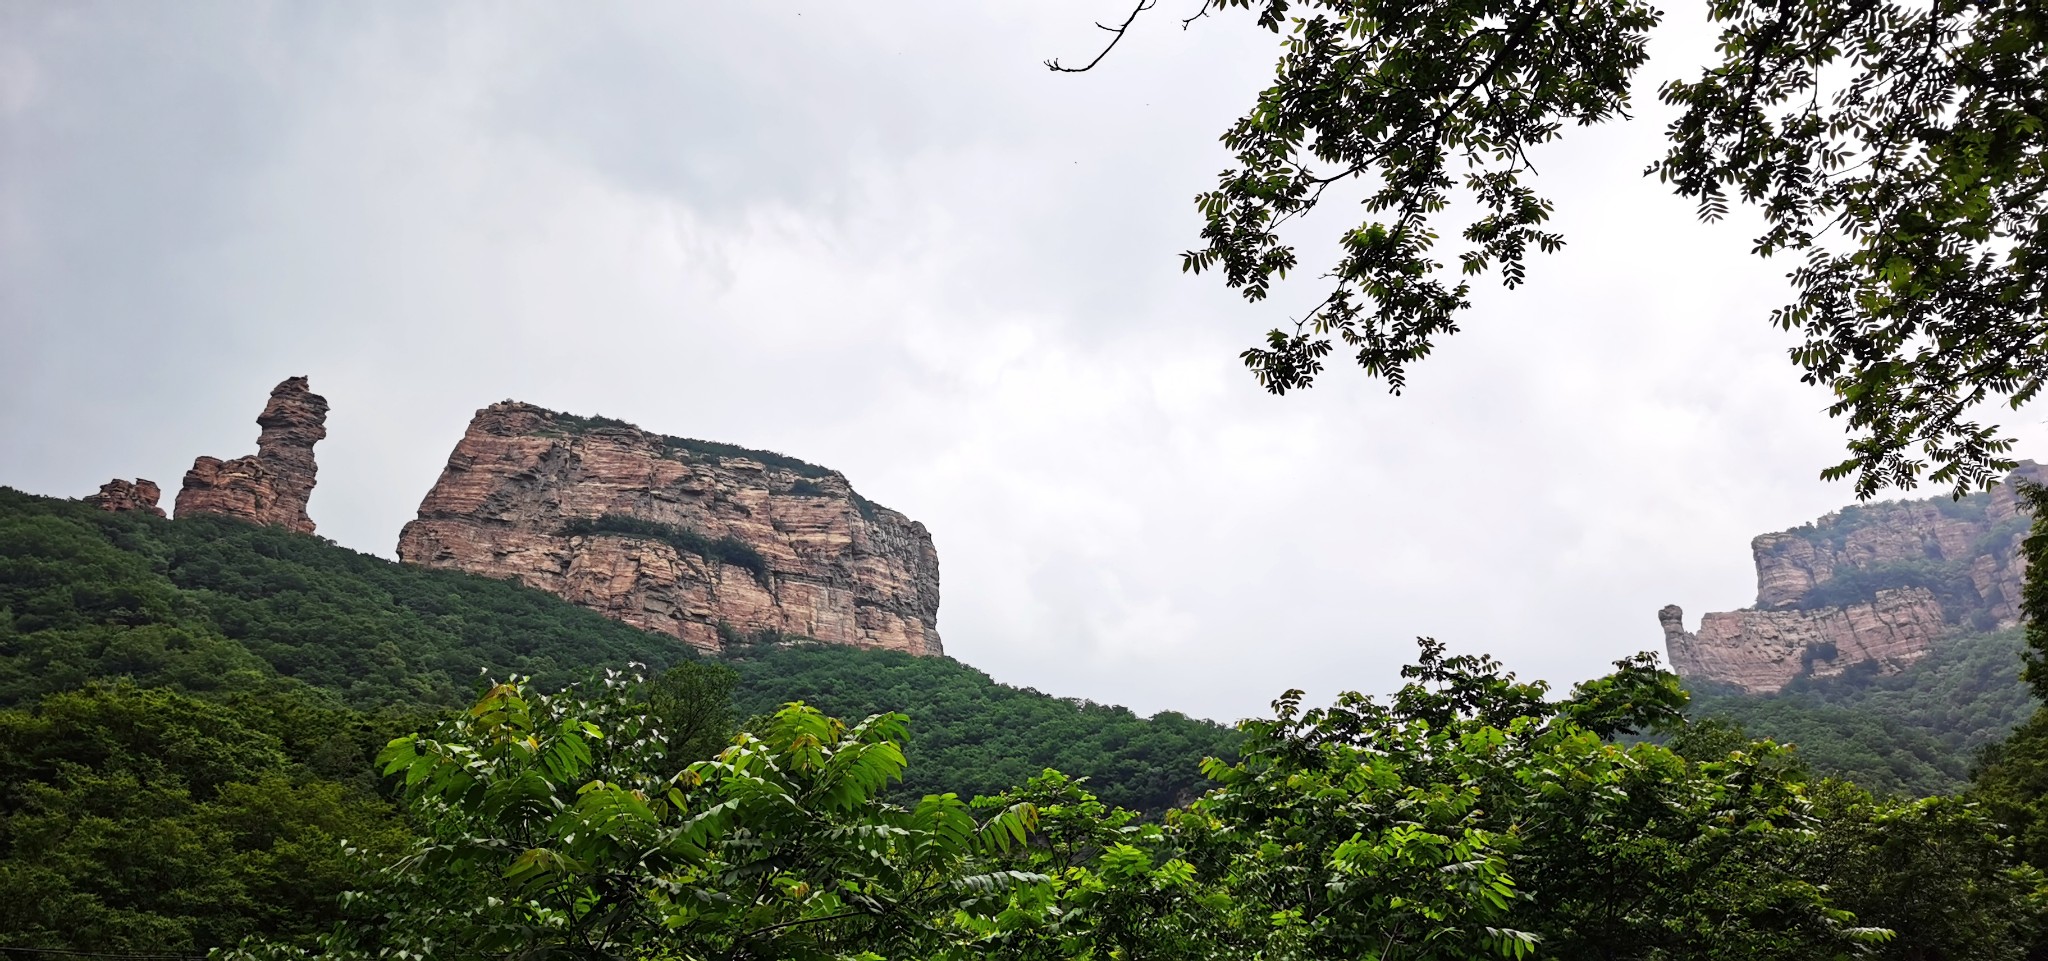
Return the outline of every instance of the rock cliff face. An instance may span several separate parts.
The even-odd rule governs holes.
[[[164,518],[167,514],[158,505],[161,494],[160,487],[150,480],[139,478],[132,482],[117,478],[101,486],[98,493],[84,498],[88,502],[108,512],[124,512],[131,511],[148,513]]]
[[[1775,692],[1799,676],[1830,677],[1862,662],[1873,662],[1880,673],[1894,673],[1926,655],[1932,642],[1949,630],[1941,608],[1929,591],[1915,588],[1880,592],[1872,602],[1811,610],[1747,611],[1706,614],[1697,633],[1683,631],[1681,608],[1671,604],[1659,612],[1671,664],[1682,677],[1729,683],[1753,693]]]
[[[1678,606],[1659,611],[1671,664],[1684,678],[1734,684],[1754,693],[1778,691],[1798,676],[1832,676],[1862,662],[1872,662],[1880,673],[1893,673],[1921,657],[1942,637],[1960,631],[2014,627],[2027,563],[2017,548],[2031,521],[2011,489],[2014,478],[2048,483],[2048,469],[2027,461],[1995,489],[1956,501],[1945,498],[1851,506],[1798,529],[1759,536],[1751,542],[1759,586],[1755,609],[1705,615],[1697,632],[1685,632]]]
[[[575,417],[508,400],[479,411],[397,546],[404,562],[519,580],[638,627],[671,635],[705,650],[719,648],[721,623],[746,634],[767,629],[837,643],[934,655],[943,653],[935,622],[940,599],[937,555],[925,526],[860,497],[841,474],[781,455],[649,433],[615,420]]]
[[[309,391],[305,376],[286,379],[275,388],[257,421],[261,428],[257,454],[225,461],[201,455],[186,474],[176,501],[176,514],[217,514],[311,534],[316,527],[305,511],[317,478],[313,446],[326,436],[324,423],[328,408],[326,399]]]

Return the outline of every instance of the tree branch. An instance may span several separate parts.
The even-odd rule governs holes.
[[[1044,62],[1049,69],[1055,72],[1079,73],[1090,70],[1100,63],[1125,35],[1131,25],[1140,14],[1156,6],[1158,0],[1139,0],[1137,5],[1123,23],[1115,28],[1097,22],[1096,27],[1114,35],[1107,45],[1087,64],[1078,68],[1065,67],[1055,58]]]

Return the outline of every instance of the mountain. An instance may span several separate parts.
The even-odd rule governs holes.
[[[401,532],[397,552],[403,562],[517,580],[625,622],[713,652],[721,646],[721,624],[746,634],[764,630],[832,643],[934,656],[943,651],[936,625],[939,597],[939,559],[925,526],[863,497],[838,472],[776,453],[646,432],[618,420],[568,415],[508,400],[478,411],[415,519]]]
[[[1757,605],[1741,611],[1706,614],[1696,632],[1684,629],[1682,609],[1672,604],[1658,613],[1672,667],[1689,682],[1731,685],[1753,694],[1779,691],[1799,678],[1836,676],[1864,669],[1891,675],[1926,656],[1944,639],[1966,633],[2014,628],[2027,565],[2018,548],[2032,518],[2014,492],[2015,480],[2048,481],[2048,468],[2027,461],[1996,488],[1957,500],[1942,498],[1851,506],[1791,530],[1757,536],[1751,543],[1758,581]]]
[[[1757,536],[1751,544],[1758,577],[1758,604],[1747,610],[1705,615],[1697,632],[1684,631],[1682,611],[1674,605],[1660,612],[1671,662],[1693,694],[1690,717],[1738,725],[1749,735],[1794,744],[1809,765],[1880,792],[1926,795],[1962,789],[1983,751],[1999,742],[2033,714],[2037,702],[2021,678],[2023,642],[2018,606],[2028,562],[2019,549],[2032,519],[2014,481],[2048,479],[2048,469],[2027,461],[1996,488],[1958,500],[1946,497],[1850,506],[1795,529]]]

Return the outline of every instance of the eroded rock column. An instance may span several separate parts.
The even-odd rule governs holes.
[[[316,526],[307,513],[307,505],[316,482],[315,444],[326,436],[324,421],[329,408],[326,399],[310,392],[306,376],[287,378],[275,388],[257,421],[261,429],[255,455],[225,460],[201,455],[185,476],[176,501],[176,514],[216,514],[313,534]]]

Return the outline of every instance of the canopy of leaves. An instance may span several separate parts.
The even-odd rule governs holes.
[[[756,719],[712,759],[678,757],[631,675],[547,695],[516,679],[489,689],[461,719],[390,743],[380,759],[425,831],[353,905],[353,919],[319,943],[322,958],[433,956],[445,945],[501,957],[837,958],[1392,958],[1653,957],[1662,959],[2024,957],[2040,917],[2038,873],[2017,864],[1992,824],[1967,803],[1879,801],[1849,786],[1814,782],[1784,749],[1740,740],[1688,755],[1648,743],[1621,746],[1599,735],[1675,725],[1684,698],[1673,677],[1639,658],[1555,701],[1481,657],[1449,657],[1428,641],[1407,685],[1388,703],[1346,694],[1331,708],[1303,710],[1297,693],[1281,698],[1274,718],[1245,722],[1242,759],[1204,762],[1215,789],[1159,822],[1141,822],[1053,771],[971,804],[949,793],[892,803],[882,791],[905,771],[906,718],[886,712],[849,724],[797,703]],[[247,955],[295,956],[292,947],[256,942]]]
[[[1736,198],[1760,211],[1766,226],[1753,251],[1799,259],[1789,275],[1794,298],[1769,318],[1802,338],[1790,353],[1804,380],[1832,391],[1831,414],[1847,421],[1849,457],[1822,474],[1854,478],[1859,498],[1926,480],[1961,490],[1984,485],[2009,467],[2010,440],[1972,417],[1988,401],[2018,406],[2038,395],[2048,374],[2048,201],[2048,29],[2035,6],[2020,0],[1858,0],[1832,3],[1708,0],[1706,15],[1723,30],[1713,59],[1693,79],[1665,82],[1659,97],[1682,112],[1668,127],[1668,150],[1646,168],[1716,221]],[[1396,392],[1469,306],[1470,278],[1495,271],[1509,288],[1524,282],[1529,251],[1558,251],[1565,238],[1545,228],[1553,205],[1533,189],[1529,150],[1560,137],[1563,128],[1626,117],[1631,81],[1647,59],[1646,39],[1662,13],[1639,0],[1429,0],[1190,0],[1194,21],[1216,10],[1243,9],[1282,42],[1274,79],[1220,138],[1235,160],[1197,200],[1203,245],[1183,255],[1184,270],[1216,273],[1249,300],[1262,301],[1301,263],[1281,229],[1333,196],[1362,197],[1364,219],[1339,225],[1336,262],[1317,272],[1327,292],[1313,308],[1241,355],[1260,383],[1276,394],[1312,385],[1337,345]],[[1462,240],[1453,269],[1436,247],[1449,226]],[[1131,19],[1157,3],[1139,0]]]
[[[735,703],[740,716],[768,715],[785,700],[800,699],[836,716],[857,717],[894,710],[910,717],[917,735],[904,747],[912,763],[901,790],[912,796],[928,793],[993,794],[1015,786],[1049,767],[1086,780],[1087,787],[1108,803],[1155,814],[1194,798],[1204,787],[1197,765],[1203,756],[1234,757],[1236,733],[1211,722],[1171,712],[1141,718],[1127,708],[1053,696],[996,682],[973,667],[946,659],[816,644],[743,648],[734,665],[741,673]]]
[[[258,936],[298,944],[342,919],[339,896],[370,881],[366,865],[402,853],[410,836],[368,776],[367,760],[403,721],[373,722],[299,687],[206,700],[168,690],[113,684],[50,695],[31,709],[0,710],[0,899],[0,942],[12,947],[105,951],[195,953]]]

